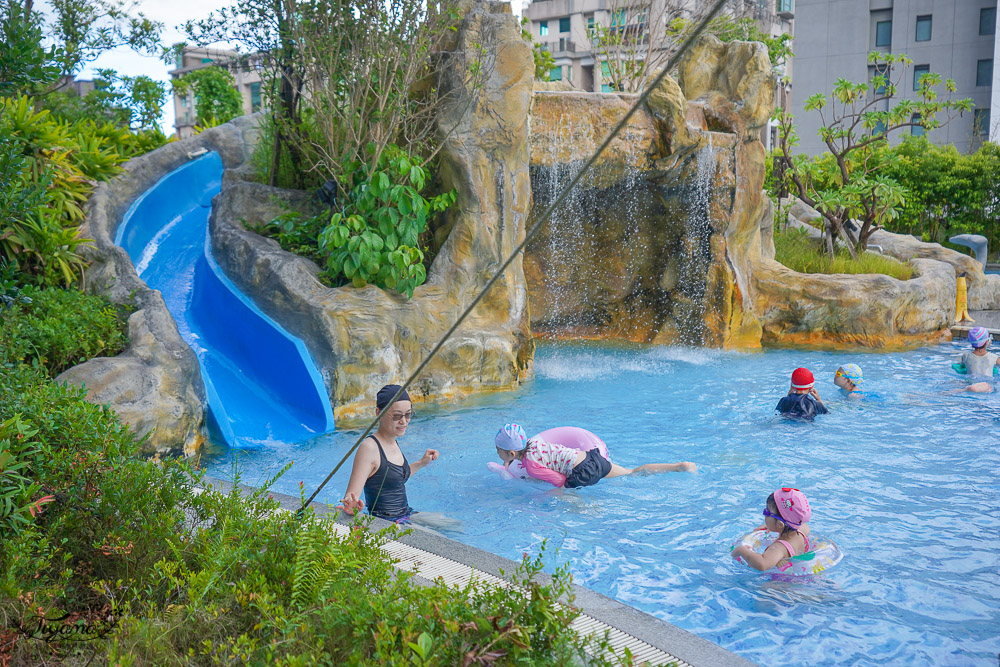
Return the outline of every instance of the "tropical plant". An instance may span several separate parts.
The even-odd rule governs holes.
[[[876,72],[871,85],[838,79],[830,96],[818,93],[808,98],[804,109],[819,113],[821,121],[819,133],[836,167],[835,182],[825,181],[815,162],[792,153],[797,141],[792,114],[780,108],[774,113],[779,125],[779,142],[777,152],[783,187],[789,187],[801,200],[823,214],[827,252],[833,257],[839,240],[843,239],[852,257],[865,250],[870,235],[896,219],[905,202],[905,191],[899,183],[884,174],[878,152],[890,134],[905,128],[920,128],[926,132],[942,126],[973,107],[971,99],[955,100],[949,97],[955,90],[955,83],[949,79],[943,83],[949,98],[939,99],[937,88],[943,81],[938,73],[925,73],[920,78],[914,99],[897,99],[898,87],[912,61],[907,55],[872,52],[868,57]]]
[[[51,501],[52,496],[42,496],[38,493],[41,487],[40,483],[34,479],[31,468],[33,462],[41,453],[41,446],[33,437],[38,432],[22,421],[19,414],[0,422],[0,527],[11,533],[16,533],[26,524],[30,522],[46,503]]]
[[[534,65],[534,79],[548,82],[551,72],[555,65],[555,61],[551,54],[544,45],[536,42],[530,30],[523,28],[530,23],[530,19],[526,16],[521,19],[522,28],[521,33],[522,39],[527,42],[532,46],[532,50]]]
[[[361,167],[354,172],[354,187],[349,191],[345,207],[331,216],[329,224],[319,235],[319,250],[326,255],[326,268],[334,274],[341,274],[357,287],[370,283],[396,290],[411,297],[414,289],[426,280],[426,271],[423,265],[424,255],[418,244],[419,236],[426,228],[429,215],[443,211],[455,201],[455,192],[445,193],[427,200],[419,193],[427,186],[428,174],[424,168],[410,160],[402,151],[389,146],[381,154],[374,168]]]
[[[432,216],[444,210],[456,200],[454,192],[443,193],[427,199],[421,194],[429,185],[429,170],[411,161],[398,147],[390,145],[383,152],[374,170],[365,163],[357,163],[351,173],[348,193],[337,200],[329,213],[308,217],[293,212],[277,217],[258,231],[276,238],[283,248],[314,260],[322,267],[320,279],[330,286],[349,284],[360,287],[370,283],[412,296],[413,290],[426,280],[425,255],[420,246],[420,238]]]
[[[205,127],[225,123],[243,114],[243,101],[240,93],[236,90],[234,78],[228,70],[220,66],[211,66],[195,70],[172,82],[175,94],[183,97],[190,93],[194,93],[197,124]]]
[[[906,200],[897,218],[885,226],[892,231],[911,233],[928,241],[946,243],[949,236],[962,233],[972,233],[987,236],[990,248],[1000,248],[1000,227],[995,223],[1000,209],[1000,145],[985,142],[972,154],[962,154],[952,145],[935,145],[925,137],[908,137],[897,146],[882,148],[879,173],[898,182],[907,191]]]

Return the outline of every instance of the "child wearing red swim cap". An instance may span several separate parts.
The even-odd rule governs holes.
[[[744,545],[737,546],[731,554],[734,559],[742,559],[750,566],[761,571],[776,567],[780,570],[787,569],[790,565],[789,558],[809,552],[811,547],[808,537],[810,533],[808,522],[811,518],[811,510],[808,500],[799,489],[784,486],[768,496],[763,514],[766,522],[755,530],[765,530],[779,534],[777,538],[761,554]]]
[[[788,395],[782,398],[776,406],[776,410],[784,416],[811,420],[818,414],[827,414],[828,410],[822,402],[814,385],[814,376],[809,369],[800,367],[793,371]]]

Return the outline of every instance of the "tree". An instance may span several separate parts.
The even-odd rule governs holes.
[[[671,55],[679,33],[683,27],[686,4],[684,0],[641,0],[637,3],[626,0],[611,0],[608,6],[610,25],[604,25],[598,21],[589,27],[589,36],[595,52],[595,60],[600,62],[602,79],[614,90],[622,92],[640,92],[653,77],[665,66]]]
[[[532,45],[532,50],[534,62],[534,79],[539,80],[548,81],[550,78],[551,71],[555,66],[555,61],[551,54],[544,48],[542,44],[535,42],[531,32],[523,27],[531,21],[527,17],[523,17],[521,21],[522,29],[521,34],[523,39]]]
[[[23,6],[14,2],[0,0],[0,95],[14,97],[53,83],[58,79],[61,69],[58,64],[59,54],[55,46],[43,48],[43,27],[41,15],[31,11],[30,6]]]
[[[692,10],[692,3],[687,0],[611,0],[608,9],[611,17],[610,25],[595,23],[589,28],[596,61],[601,62],[602,76],[613,90],[625,92],[641,92],[666,64],[676,47],[686,39],[698,22],[698,17]],[[767,46],[772,65],[779,67],[793,54],[788,46],[792,36],[785,34],[773,36],[760,30],[756,18],[760,12],[759,3],[746,1],[729,3],[724,13],[713,19],[705,30],[725,42],[737,40],[762,42]]]
[[[214,12],[205,20],[185,23],[184,29],[191,41],[201,46],[221,42],[235,46],[240,55],[233,61],[234,65],[259,71],[264,82],[262,91],[269,113],[267,130],[273,137],[268,163],[267,183],[277,185],[282,165],[287,161],[288,186],[301,187],[305,184],[306,165],[294,137],[302,126],[301,108],[304,78],[299,46],[293,39],[291,31],[307,4],[293,0],[237,0],[233,5]],[[184,48],[183,43],[173,48]]]
[[[892,133],[907,128],[921,128],[925,132],[945,125],[960,114],[972,108],[972,100],[938,99],[937,87],[943,82],[940,74],[928,73],[921,75],[914,99],[897,99],[898,87],[912,62],[906,55],[873,52],[868,56],[876,71],[871,84],[855,83],[839,78],[830,96],[818,93],[808,98],[804,109],[817,112],[821,118],[820,136],[826,144],[829,158],[835,166],[835,177],[832,182],[824,180],[811,161],[803,156],[793,156],[792,151],[798,140],[793,123],[793,115],[780,108],[774,113],[779,125],[779,144],[776,157],[786,185],[803,201],[821,213],[824,219],[827,252],[832,256],[839,240],[843,239],[852,256],[866,249],[870,235],[897,217],[905,201],[906,191],[899,183],[880,172],[877,154]],[[948,79],[943,85],[949,95],[955,92],[954,82]],[[855,218],[859,224],[848,223]]]
[[[195,70],[172,82],[175,94],[184,96],[193,91],[198,124],[210,123],[221,124],[243,114],[243,99],[235,87],[235,80],[229,71],[219,66],[210,66]]]

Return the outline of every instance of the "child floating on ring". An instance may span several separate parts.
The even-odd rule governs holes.
[[[977,326],[969,330],[968,337],[973,349],[962,354],[959,362],[953,364],[953,368],[958,372],[981,380],[972,382],[963,390],[978,393],[989,393],[993,391],[992,383],[982,380],[986,378],[992,378],[997,372],[997,368],[1000,364],[1000,357],[988,351],[991,341],[991,335],[985,327]]]
[[[808,537],[810,533],[808,522],[812,516],[808,500],[800,490],[789,487],[783,487],[768,496],[763,514],[766,522],[756,529],[777,533],[779,537],[761,553],[757,553],[747,546],[743,545],[735,547],[731,553],[732,557],[737,560],[743,559],[750,567],[762,571],[777,567],[782,570],[790,566],[790,559],[808,552],[811,546]]]
[[[496,435],[495,444],[499,457],[508,469],[513,461],[521,461],[526,472],[532,477],[546,481],[556,486],[574,488],[594,485],[602,479],[634,474],[646,474],[677,471],[696,472],[696,464],[689,462],[646,464],[633,469],[629,469],[610,462],[597,445],[601,440],[584,430],[565,427],[552,431],[567,431],[569,436],[574,436],[573,430],[592,436],[595,441],[594,447],[585,451],[554,442],[549,442],[537,436],[529,440],[523,428],[516,424],[506,424]]]
[[[820,398],[814,386],[814,376],[808,368],[797,368],[792,374],[790,389],[788,395],[782,398],[775,408],[782,416],[808,420],[812,420],[817,414],[825,414],[829,412]]]

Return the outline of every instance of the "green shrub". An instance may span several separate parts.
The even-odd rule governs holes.
[[[445,210],[454,203],[456,196],[453,191],[427,199],[420,194],[429,184],[429,171],[409,159],[398,147],[388,146],[381,156],[375,169],[359,164],[343,180],[351,186],[337,206],[336,212],[315,217],[306,217],[296,213],[282,214],[256,231],[276,238],[283,248],[317,261],[321,268],[320,280],[333,287],[349,284],[360,287],[370,283],[412,296],[414,289],[426,280],[425,255],[420,246],[420,236],[426,231],[429,217]]]
[[[127,346],[124,311],[99,296],[89,295],[74,289],[45,288],[41,289],[26,287],[22,292],[31,302],[16,304],[6,311],[0,323],[0,360],[10,364],[24,363],[43,370],[53,377],[70,367],[96,356],[115,356]]]
[[[853,259],[845,249],[840,249],[832,260],[827,254],[820,240],[811,238],[804,230],[792,229],[784,231],[776,230],[774,234],[775,260],[791,269],[803,273],[848,274],[884,274],[902,280],[909,280],[913,275],[913,271],[909,264],[905,264],[888,257],[868,252],[860,254],[857,260]]]
[[[497,589],[479,585],[418,587],[409,573],[396,571],[382,544],[399,533],[396,526],[376,534],[366,529],[363,518],[345,535],[335,535],[329,519],[307,511],[301,518],[280,511],[265,487],[252,493],[194,492],[200,476],[183,461],[138,460],[136,439],[108,408],[85,402],[82,390],[52,383],[39,370],[23,365],[0,370],[0,452],[14,452],[4,463],[14,474],[0,476],[0,502],[10,497],[13,510],[0,515],[0,657],[14,664],[84,664],[149,665],[371,665],[560,665],[581,663],[585,642],[567,628],[575,617],[567,570],[559,569],[549,585],[531,580],[542,568],[542,556],[524,562],[513,578],[519,589]],[[589,665],[632,664],[611,655],[587,660]],[[40,641],[39,621],[61,633]]]

